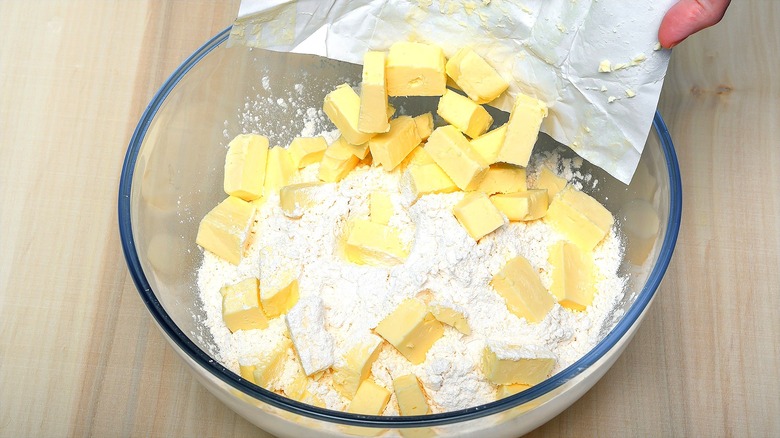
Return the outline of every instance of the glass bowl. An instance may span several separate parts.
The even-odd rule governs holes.
[[[592,173],[599,182],[584,189],[612,210],[625,237],[626,258],[620,270],[628,277],[627,291],[611,326],[605,329],[601,341],[582,358],[547,380],[520,393],[494,402],[448,413],[413,417],[384,417],[349,414],[306,405],[251,384],[213,359],[211,336],[202,323],[204,316],[198,301],[196,271],[202,256],[194,241],[200,219],[225,196],[220,189],[226,142],[244,129],[255,129],[270,137],[272,144],[287,144],[303,128],[300,108],[319,107],[326,93],[345,81],[357,84],[361,74],[360,66],[309,56],[227,46],[229,27],[202,46],[173,73],[148,105],[130,141],[121,176],[118,201],[120,232],[125,258],[142,300],[167,340],[198,379],[213,394],[242,417],[277,436],[340,435],[376,435],[433,436],[462,435],[517,436],[533,430],[574,403],[603,376],[631,340],[647,311],[672,256],[681,219],[681,181],[673,145],[661,116],[657,114],[636,175],[630,185],[624,185],[586,162],[580,171]],[[557,148],[558,144],[542,134],[535,151]],[[295,92],[297,106],[281,104]],[[418,104],[435,108],[435,100]],[[258,117],[246,117],[249,106]],[[502,113],[493,113],[501,123]]]

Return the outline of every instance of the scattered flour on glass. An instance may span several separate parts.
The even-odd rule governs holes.
[[[478,242],[470,238],[451,213],[453,206],[463,197],[462,193],[426,195],[412,205],[398,171],[388,173],[378,167],[360,166],[340,182],[323,184],[315,190],[316,203],[298,219],[289,219],[281,212],[277,195],[270,195],[259,211],[254,227],[255,241],[248,254],[236,267],[206,252],[198,274],[198,284],[208,327],[218,349],[217,360],[237,373],[239,361],[248,361],[273,347],[272,337],[289,336],[283,317],[273,319],[266,330],[240,331],[231,335],[222,321],[220,287],[255,275],[263,285],[274,281],[279,272],[297,272],[301,299],[319,295],[324,306],[325,327],[334,340],[335,367],[341,365],[348,350],[371,334],[376,325],[404,300],[425,291],[430,300],[463,308],[473,334],[466,336],[447,326],[443,337],[432,345],[423,364],[413,365],[385,341],[372,368],[372,378],[380,385],[392,390],[392,379],[413,372],[424,386],[434,413],[466,408],[496,400],[496,387],[487,381],[479,368],[486,341],[546,347],[558,358],[553,374],[572,364],[597,343],[607,321],[614,321],[615,304],[623,297],[625,280],[617,275],[622,253],[621,239],[612,231],[594,251],[597,281],[594,302],[585,312],[572,312],[556,304],[543,321],[532,325],[510,313],[503,299],[488,283],[509,259],[521,254],[536,268],[545,287],[552,285],[547,248],[563,237],[543,221],[510,223]],[[401,239],[411,247],[405,263],[389,267],[362,266],[347,262],[342,253],[343,231],[350,220],[368,217],[368,196],[374,190],[389,192],[395,211],[388,224],[400,230]],[[332,409],[343,410],[350,402],[333,389],[330,371],[310,381],[307,389]],[[576,159],[567,161],[551,154],[541,161],[569,180],[584,180]],[[282,392],[302,370],[291,352],[282,372],[269,389]],[[317,163],[302,170],[296,182],[317,181]],[[393,393],[384,414],[396,415],[399,409]],[[329,142],[338,132],[329,132]],[[529,180],[535,177],[529,168]]]

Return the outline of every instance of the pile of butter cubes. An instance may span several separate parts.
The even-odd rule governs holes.
[[[360,95],[345,83],[326,95],[323,110],[342,135],[329,146],[323,137],[297,138],[287,147],[269,147],[268,138],[255,134],[240,134],[230,143],[225,162],[224,191],[230,196],[208,213],[200,223],[196,244],[237,266],[253,241],[252,230],[256,212],[270,193],[278,193],[281,210],[291,219],[299,218],[317,201],[316,190],[321,184],[337,183],[359,165],[381,166],[387,172],[399,170],[414,196],[462,191],[467,193],[452,211],[470,237],[478,241],[511,221],[545,220],[566,238],[549,249],[554,281],[549,292],[542,284],[538,273],[522,255],[510,260],[490,282],[512,313],[532,324],[543,320],[556,302],[572,310],[584,310],[593,301],[592,252],[613,226],[613,217],[597,200],[577,190],[545,166],[539,172],[534,188],[527,188],[525,171],[542,122],[547,115],[547,105],[533,97],[518,95],[507,123],[488,132],[494,120],[483,106],[506,91],[508,84],[484,59],[467,47],[447,61],[440,47],[420,43],[398,42],[386,52],[369,51],[365,54]],[[315,350],[332,342],[323,326],[302,333],[295,320],[324,321],[321,300],[299,300],[297,278],[293,277],[264,286],[255,277],[223,288],[223,318],[230,331],[267,328],[269,319],[286,314],[290,333],[269,354],[240,368],[243,377],[263,387],[279,370],[289,348],[294,347],[304,372],[285,393],[291,398],[320,406],[324,403],[305,390],[308,378],[333,366],[333,357]],[[384,340],[392,345],[413,364],[422,364],[431,345],[442,336],[444,323],[468,335],[471,331],[462,313],[418,297],[408,299],[376,326],[375,334],[348,354],[346,367],[333,370],[334,387],[351,401],[348,412],[381,415],[390,397],[390,392],[367,378]],[[393,208],[387,193],[374,191],[369,198],[370,219],[351,222],[345,232],[345,254],[350,262],[371,265],[402,264],[410,252],[388,222]],[[499,387],[499,397],[513,394],[545,379],[556,362],[553,354],[530,347],[487,343],[482,366],[485,376]],[[395,117],[387,96],[441,96],[436,113],[449,124],[434,129],[433,114]],[[393,381],[402,416],[430,413],[422,387],[415,375],[406,375]],[[292,183],[300,169],[319,162],[318,182]],[[447,88],[448,82],[462,91],[466,96]]]

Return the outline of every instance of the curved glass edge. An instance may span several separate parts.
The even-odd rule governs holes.
[[[261,401],[290,412],[318,420],[355,426],[389,428],[428,427],[472,420],[499,413],[538,398],[554,390],[577,376],[596,362],[622,338],[652,300],[672,257],[680,226],[682,209],[682,189],[678,162],[672,141],[667,128],[660,114],[656,111],[652,125],[658,134],[666,160],[670,181],[670,203],[668,224],[657,263],[637,299],[608,335],[583,357],[548,380],[516,395],[483,405],[461,410],[424,416],[392,417],[349,414],[315,407],[292,400],[249,383],[214,360],[189,339],[173,321],[156,298],[142,269],[133,238],[130,207],[131,184],[135,165],[142,143],[150,123],[166,98],[186,73],[205,56],[227,40],[232,27],[228,27],[207,42],[189,57],[173,72],[153,98],[145,110],[131,138],[121,171],[118,199],[118,222],[124,256],[134,282],[143,302],[159,325],[176,345],[203,368],[225,383]]]

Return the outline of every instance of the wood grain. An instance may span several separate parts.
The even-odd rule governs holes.
[[[0,6],[0,90],[0,300],[0,436],[263,436],[262,432],[227,409],[196,382],[153,325],[125,268],[117,233],[116,198],[120,168],[129,138],[146,104],[168,75],[202,43],[232,22],[240,1],[97,1],[0,1]],[[722,24],[696,35],[676,48],[659,106],[677,146],[684,185],[683,222],[676,253],[650,314],[623,356],[599,384],[572,407],[531,435],[535,436],[580,435],[633,436],[764,436],[780,434],[780,316],[780,179],[780,82],[773,78],[780,69],[780,1],[744,0],[733,3]]]

